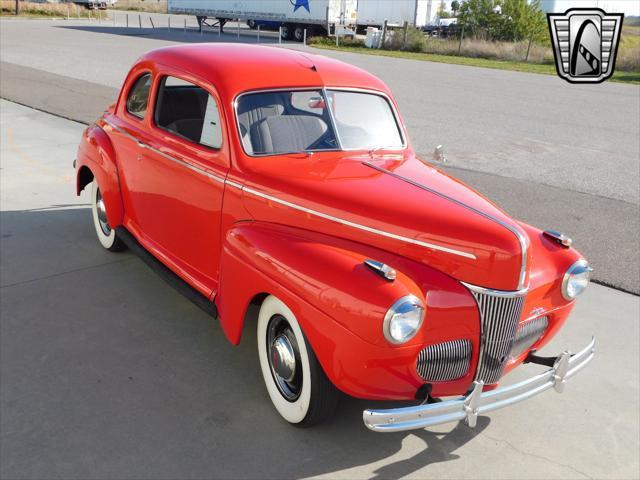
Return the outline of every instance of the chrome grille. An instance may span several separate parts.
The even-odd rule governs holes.
[[[517,293],[492,291],[469,286],[475,298],[479,308],[481,319],[481,337],[480,356],[475,380],[490,384],[495,383],[501,378],[503,370],[513,346],[518,325],[524,302],[524,295]]]
[[[514,343],[511,352],[511,357],[516,358],[518,357],[527,350],[537,341],[548,326],[548,318],[545,316],[541,316],[527,321],[518,325]]]
[[[462,377],[468,372],[469,368],[472,350],[472,346],[470,340],[455,340],[447,342],[431,345],[420,351],[417,362],[417,370],[420,376],[427,381],[447,381]]]

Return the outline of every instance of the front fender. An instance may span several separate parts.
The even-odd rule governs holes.
[[[81,192],[92,179],[97,180],[106,207],[108,223],[114,227],[122,224],[124,211],[120,189],[115,150],[107,133],[98,124],[93,124],[84,131],[78,150],[76,166],[76,192],[79,196]]]
[[[284,226],[258,222],[244,222],[230,229],[225,237],[221,261],[220,287],[216,300],[221,326],[232,344],[238,344],[241,338],[245,316],[251,300],[261,294],[275,294],[290,307],[295,314],[326,373],[339,388],[352,395],[370,398],[411,398],[422,381],[415,372],[416,356],[425,345],[461,338],[468,338],[478,352],[479,320],[476,305],[470,293],[458,282],[429,267],[371,247],[316,233]],[[382,321],[387,310],[394,301],[407,294],[413,294],[424,300],[427,312],[423,327],[411,341],[401,346],[393,346],[386,342],[382,333]],[[389,264],[398,271],[397,278],[393,283],[383,279],[362,263],[369,257]],[[468,386],[476,362],[474,358],[468,375],[453,382],[443,382],[438,389],[440,394],[462,393]]]
[[[239,339],[242,326],[237,324],[237,312],[230,313],[226,294],[232,287],[228,284],[238,282],[233,290],[247,288],[237,279],[229,278],[235,268],[234,261],[250,265],[287,290],[293,292],[304,301],[321,310],[368,343],[386,345],[381,330],[382,320],[388,308],[400,297],[411,294],[424,298],[419,286],[402,272],[398,272],[398,278],[391,283],[375,273],[363,264],[368,257],[359,252],[348,249],[343,245],[328,243],[324,236],[287,227],[264,223],[243,223],[230,230],[225,239],[221,269],[220,311],[224,330],[233,342]]]

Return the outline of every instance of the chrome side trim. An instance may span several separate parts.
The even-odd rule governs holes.
[[[436,425],[463,420],[471,427],[475,426],[478,416],[525,400],[553,387],[558,393],[562,393],[566,382],[586,366],[594,358],[595,340],[593,337],[591,341],[582,351],[572,355],[566,351],[557,356],[553,367],[535,376],[515,384],[482,393],[482,382],[474,382],[472,393],[442,402],[392,409],[368,409],[363,411],[363,421],[368,429],[378,432],[394,432],[420,429]]]
[[[142,141],[103,117],[103,121],[111,127],[124,135],[133,141],[137,143],[139,147],[149,150],[173,162],[216,181],[225,184],[226,182],[225,178],[217,175],[178,159],[159,150]]]
[[[307,208],[281,199],[261,192],[243,185],[242,190],[253,195],[315,216],[347,226],[371,233],[401,241],[407,243],[413,244],[434,250],[441,251],[455,255],[475,260],[476,256],[473,254],[426,242],[388,232],[363,225],[343,219]]]
[[[261,192],[224,178],[189,164],[179,159],[173,157],[141,141],[137,138],[111,122],[105,118],[103,119],[108,125],[137,143],[142,145],[146,148],[157,153],[165,158],[221,183],[238,189],[258,197],[263,198],[324,219],[382,236],[428,248],[475,260],[477,257],[473,254],[426,242],[395,234],[363,225],[352,222],[304,207],[281,199]]]
[[[514,226],[507,223],[489,214],[436,190],[379,166],[367,161],[361,162],[367,166],[376,170],[394,177],[405,182],[429,192],[454,203],[498,224],[510,231],[517,239],[520,245],[521,251],[521,267],[518,282],[518,290],[522,289],[525,285],[527,264],[527,241],[525,235],[518,229]]]

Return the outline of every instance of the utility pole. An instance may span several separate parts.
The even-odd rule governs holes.
[[[20,11],[20,7],[19,0],[15,0],[15,14],[16,16],[19,15]]]

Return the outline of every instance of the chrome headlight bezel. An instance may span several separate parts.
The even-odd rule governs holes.
[[[566,272],[563,278],[561,292],[564,299],[568,301],[573,301],[586,290],[590,282],[590,274],[593,269],[591,268],[586,260],[580,259],[572,264]],[[577,292],[572,294],[570,291],[571,281],[579,275],[586,275],[587,277],[586,285]]]
[[[425,306],[421,299],[414,295],[410,294],[402,297],[395,302],[386,313],[383,322],[383,335],[388,342],[394,345],[401,345],[411,340],[416,335],[423,323],[425,314]],[[397,315],[410,313],[411,312],[416,312],[419,318],[417,324],[410,334],[400,339],[396,339],[392,334],[392,330],[394,319]]]

